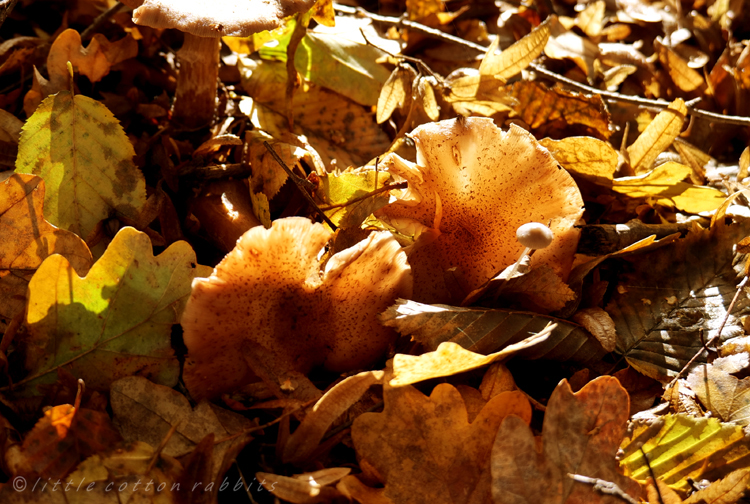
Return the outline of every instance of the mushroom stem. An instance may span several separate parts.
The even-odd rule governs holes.
[[[214,116],[216,108],[217,84],[219,65],[220,39],[216,38],[201,37],[185,32],[183,46],[177,53],[180,63],[175,99],[172,112],[173,120],[189,128],[198,128],[209,124]]]

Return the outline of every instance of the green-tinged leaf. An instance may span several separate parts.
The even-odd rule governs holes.
[[[381,88],[389,77],[390,71],[375,61],[384,54],[377,48],[330,35],[309,32],[303,39],[295,55],[295,66],[302,75],[313,82],[332,90],[362,105],[373,106],[377,104]]]
[[[674,162],[668,162],[659,166],[652,171],[638,176],[615,179],[613,185],[613,191],[635,198],[646,198],[651,199],[657,204],[670,207],[674,207],[684,212],[695,213],[717,210],[726,199],[726,195],[717,189],[703,186],[698,186],[682,181],[694,172],[690,167]]]
[[[550,37],[550,30],[549,21],[545,21],[525,36],[497,55],[493,52],[498,48],[496,44],[491,45],[480,66],[480,74],[484,76],[492,76],[503,83],[526,68],[533,60],[541,54]]]
[[[683,100],[679,98],[670,104],[668,108],[660,112],[627,150],[632,168],[636,174],[641,174],[651,169],[658,155],[668,148],[680,133],[687,113],[687,108]]]
[[[26,123],[21,136],[16,166],[16,173],[29,173],[41,176],[46,182],[44,209],[46,218],[53,224],[74,232],[86,240],[99,222],[115,212],[135,220],[146,200],[144,176],[133,164],[134,149],[119,123],[105,106],[97,101],[81,95],[73,96],[66,90],[45,99]]]
[[[617,290],[606,308],[617,326],[617,351],[625,356],[629,363],[640,372],[655,379],[666,381],[679,372],[696,353],[702,353],[697,363],[705,362],[706,356],[703,343],[715,336],[726,315],[730,303],[736,291],[737,280],[742,273],[744,255],[733,252],[733,245],[747,234],[747,225],[727,226],[720,222],[710,230],[703,230],[696,225],[686,237],[647,254],[625,259]],[[722,330],[721,342],[744,334],[739,318],[748,313],[750,304],[746,296],[740,296]]]
[[[44,219],[42,209],[45,191],[44,181],[39,177],[25,174],[14,174],[0,184],[0,278],[0,330],[4,329],[6,323],[15,316],[24,313],[28,283],[33,274],[45,258],[53,254],[60,254],[68,259],[75,270],[81,274],[86,274],[93,261],[91,253],[83,240],[73,233],[56,228]]]
[[[473,352],[486,355],[512,344],[522,341],[532,334],[541,333],[550,322],[558,324],[545,341],[516,353],[526,359],[568,360],[583,363],[601,359],[606,353],[597,340],[578,325],[538,314],[495,309],[472,309],[442,305],[429,305],[400,299],[380,316],[384,325],[393,327],[404,336],[410,336],[430,350],[436,350],[442,342],[451,341]]]
[[[559,163],[573,175],[589,180],[600,185],[611,186],[614,173],[618,165],[618,153],[610,143],[591,137],[570,137],[560,140],[554,140],[547,138],[540,140],[541,144],[548,149]]]
[[[358,169],[339,174],[329,174],[321,178],[321,190],[318,195],[325,201],[321,207],[334,224],[345,229],[359,227],[362,222],[374,212],[388,203],[389,199],[389,192],[381,190],[390,179],[390,173],[368,169]]]
[[[151,243],[147,235],[127,226],[118,232],[104,254],[92,267],[85,278],[79,277],[65,258],[59,255],[48,257],[33,276],[29,285],[29,302],[26,320],[30,334],[18,343],[25,352],[28,376],[12,388],[13,393],[34,394],[34,386],[55,381],[59,367],[85,381],[87,388],[106,391],[112,382],[125,376],[140,375],[160,384],[174,386],[179,375],[179,365],[171,347],[171,327],[178,322],[191,290],[191,281],[199,274],[206,274],[205,268],[197,265],[194,252],[186,242],[177,242],[157,257],[153,256]]]
[[[698,418],[682,414],[670,415],[657,418],[650,426],[643,423],[636,423],[629,436],[625,438],[621,446],[624,454],[619,461],[625,474],[641,482],[645,482],[651,475],[649,468],[644,459],[644,451],[656,477],[677,491],[686,492],[691,488],[688,479],[699,480],[705,477],[720,478],[739,468],[744,468],[750,465],[750,446],[740,425],[720,422],[717,418]]]

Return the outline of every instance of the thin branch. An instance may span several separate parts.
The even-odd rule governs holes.
[[[592,478],[581,475],[568,473],[567,476],[577,482],[592,485],[594,490],[602,494],[614,496],[630,504],[639,504],[639,502],[621,489],[615,483],[596,478]]]
[[[102,24],[111,18],[115,14],[127,8],[123,3],[118,1],[116,4],[96,17],[93,21],[80,35],[82,40],[86,40],[94,34],[94,32],[98,31]]]
[[[723,320],[717,332],[704,346],[704,348],[710,347],[713,344],[719,339],[726,323],[742,290],[747,283],[750,277],[746,276],[737,286],[737,290],[726,312]],[[696,353],[665,388],[665,390],[669,390],[676,382],[693,364],[703,353],[704,349],[702,349]]]
[[[337,226],[330,220],[324,212],[317,204],[309,193],[304,188],[305,186],[309,186],[310,182],[305,179],[298,176],[289,169],[281,158],[267,141],[262,142],[265,147],[275,160],[282,167],[292,180],[302,194],[319,214],[326,223],[330,226],[333,231],[337,231]]]
[[[409,20],[370,13],[360,8],[356,8],[334,4],[335,10],[346,14],[357,15],[390,25],[405,27],[424,34],[447,42],[451,42],[476,51],[481,54],[487,52],[487,47],[477,44]],[[549,79],[574,88],[581,92],[598,95],[607,100],[634,104],[646,107],[667,108],[671,103],[665,100],[653,100],[636,96],[601,90],[582,84],[548,70],[532,62],[529,67],[538,73]],[[725,115],[695,108],[699,100],[692,100],[686,103],[689,114],[715,122],[745,126],[750,126],[750,117]]]
[[[18,0],[2,0],[0,3],[0,24],[1,26],[10,14],[15,6]]]

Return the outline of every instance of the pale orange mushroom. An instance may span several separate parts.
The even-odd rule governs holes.
[[[546,263],[563,279],[567,279],[580,234],[575,227],[583,214],[583,200],[575,181],[528,132],[512,124],[508,132],[498,128],[491,119],[471,117],[449,120],[422,125],[411,132],[417,148],[417,161],[415,165],[391,153],[384,161],[389,170],[409,181],[409,192],[401,199],[380,210],[377,215],[397,227],[416,223],[431,229],[424,244],[416,243],[409,257],[414,276],[414,300],[430,303],[455,303],[516,261],[525,247],[515,238],[518,227],[529,222],[548,223],[555,237],[549,246],[534,253],[530,266]]]
[[[216,267],[210,278],[196,278],[181,321],[188,353],[183,377],[188,390],[196,400],[213,398],[257,380],[255,371],[242,354],[252,344],[253,352],[263,357],[264,364],[278,370],[306,373],[318,365],[339,372],[367,367],[383,356],[397,336],[394,331],[379,324],[377,316],[398,298],[411,296],[412,278],[406,255],[390,233],[375,231],[357,245],[333,255],[323,266],[319,256],[332,235],[324,226],[298,216],[274,221],[270,230],[259,226],[248,231],[238,240],[237,245]]]
[[[219,63],[220,37],[227,36],[245,37],[258,32],[275,28],[280,25],[284,17],[310,9],[316,0],[123,0],[124,4],[134,9],[133,20],[136,24],[158,28],[175,28],[185,33],[183,47],[177,52],[180,63],[173,114],[175,120],[189,127],[205,126],[212,118],[216,109],[217,84]]]

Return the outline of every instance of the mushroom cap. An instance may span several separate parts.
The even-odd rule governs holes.
[[[312,367],[321,365],[332,371],[346,371],[368,366],[381,357],[396,338],[394,331],[379,324],[377,316],[398,298],[411,296],[411,272],[404,252],[389,232],[374,232],[355,246],[333,255],[323,269],[318,256],[332,235],[324,226],[299,217],[274,220],[269,230],[259,226],[247,231],[238,241],[236,246],[216,267],[210,278],[196,278],[181,321],[188,353],[183,378],[188,389],[196,400],[212,398],[258,379],[241,352],[244,345],[257,345],[268,364],[281,371],[309,372]]]
[[[550,229],[544,224],[536,222],[532,222],[521,225],[516,232],[516,239],[525,247],[536,250],[548,247],[552,242],[554,238],[554,235]]]
[[[377,212],[394,222],[394,218],[413,219],[426,226],[438,228],[437,238],[410,253],[409,260],[414,276],[414,299],[421,302],[438,303],[456,302],[514,262],[525,248],[516,239],[516,228],[528,222],[549,222],[554,238],[550,246],[533,254],[531,266],[546,263],[565,280],[569,274],[580,233],[574,226],[583,215],[583,199],[573,179],[529,133],[514,124],[504,132],[489,118],[469,117],[424,124],[411,132],[417,148],[416,167],[422,178],[414,176],[414,168],[404,169],[409,163],[390,155],[383,162],[408,181],[413,195],[405,202],[397,201]],[[463,291],[457,293],[456,281]]]
[[[124,0],[124,4],[135,9],[133,13],[133,20],[136,24],[159,28],[173,28],[202,37],[214,37],[231,36],[244,37],[261,31],[273,29],[279,26],[284,17],[310,9],[316,0],[216,0],[212,1],[200,0]]]

